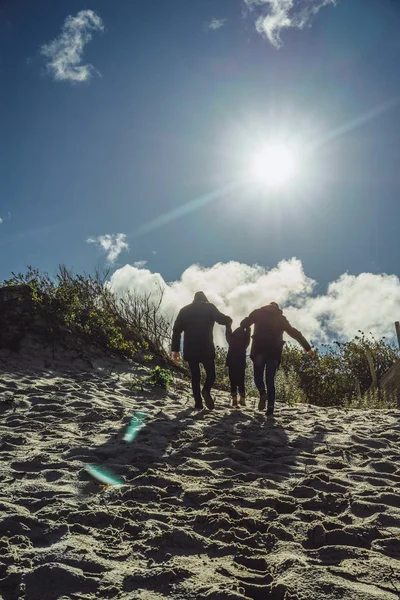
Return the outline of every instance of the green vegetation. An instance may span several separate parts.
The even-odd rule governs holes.
[[[156,300],[147,295],[127,293],[120,299],[113,294],[107,281],[107,273],[103,276],[75,275],[62,265],[54,278],[30,267],[25,274],[13,274],[12,278],[3,282],[3,286],[14,287],[22,292],[28,289],[35,313],[39,317],[42,326],[41,335],[53,341],[66,332],[72,333],[79,342],[95,345],[116,354],[145,361],[152,360],[154,354],[167,360],[166,344],[170,337],[170,322],[160,314],[159,308],[162,297],[162,290]],[[21,295],[20,302],[25,299]]]
[[[286,372],[282,369],[279,370],[276,377],[276,381],[277,397],[282,401],[291,406],[298,404],[306,404],[308,401],[307,395],[302,387],[300,378],[293,368],[289,368]]]
[[[335,342],[331,345],[323,345],[320,352],[312,359],[297,347],[288,344],[283,354],[281,369],[285,372],[291,369],[298,375],[300,387],[307,396],[307,401],[320,406],[353,406],[360,405],[360,398],[363,398],[361,404],[368,405],[376,402],[367,393],[372,383],[372,379],[367,357],[368,353],[371,355],[379,381],[382,376],[398,359],[398,353],[394,345],[384,339],[376,340],[371,336],[367,337],[361,332],[350,342]],[[360,387],[361,397],[357,396],[357,381]]]
[[[335,342],[331,345],[323,345],[315,357],[310,357],[297,346],[286,344],[283,353],[281,366],[276,378],[277,398],[291,405],[298,403],[310,403],[320,406],[338,406],[360,408],[384,408],[387,402],[376,393],[367,393],[372,383],[372,379],[366,353],[371,355],[379,379],[396,361],[399,357],[396,347],[385,339],[375,340],[372,336],[368,337],[361,333],[349,342]],[[217,384],[223,389],[229,390],[229,382],[226,370],[223,366],[226,359],[226,350],[217,348]],[[252,379],[253,365],[249,359],[246,377],[246,387],[248,395],[258,395]],[[357,393],[357,382],[359,383],[361,395]]]
[[[131,384],[131,389],[134,390],[139,389],[143,391],[146,386],[155,387],[159,387],[168,391],[170,387],[171,383],[173,379],[173,374],[169,369],[163,368],[157,365],[152,370],[149,375],[141,376],[133,376]]]
[[[166,390],[168,390],[172,381],[173,376],[171,371],[169,369],[161,368],[160,366],[156,366],[147,378],[147,381],[154,387],[160,387]]]

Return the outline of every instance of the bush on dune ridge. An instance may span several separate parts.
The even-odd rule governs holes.
[[[149,295],[128,293],[119,299],[113,294],[107,281],[107,273],[103,275],[75,275],[64,266],[60,266],[54,278],[29,266],[26,273],[12,274],[12,278],[4,281],[1,285],[9,287],[24,286],[29,289],[35,312],[40,314],[46,329],[43,333],[49,338],[56,338],[62,328],[66,328],[80,338],[97,346],[125,357],[132,358],[142,356],[151,358],[151,353],[164,360],[167,360],[166,344],[171,332],[169,320],[164,317],[159,310],[162,296],[156,301]]]
[[[71,331],[84,342],[88,342],[123,356],[144,360],[153,357],[168,362],[172,323],[161,309],[163,293],[161,289],[157,296],[133,291],[117,297],[110,288],[106,275],[75,275],[64,266],[60,266],[55,278],[30,267],[25,274],[12,274],[12,278],[3,282],[2,287],[27,286],[36,311],[40,314],[46,326],[46,335],[53,340],[63,327]],[[367,407],[383,407],[386,403],[377,395],[365,395],[372,383],[367,357],[367,351],[372,355],[378,379],[392,366],[399,356],[395,346],[385,339],[376,340],[361,333],[349,342],[335,342],[329,345],[323,345],[317,356],[311,358],[298,347],[291,344],[285,344],[281,366],[277,376],[277,397],[288,404],[309,403],[321,406]],[[218,347],[216,351],[217,384],[219,388],[229,390],[228,372],[225,366],[226,349]],[[257,395],[252,378],[252,365],[249,359],[246,384],[249,395]],[[360,385],[361,397],[357,396],[356,380]]]
[[[335,341],[331,344],[325,344],[321,346],[321,351],[312,360],[298,348],[290,344],[285,345],[282,361],[282,371],[287,372],[292,370],[296,373],[301,388],[307,396],[307,401],[318,406],[375,407],[377,400],[374,395],[367,394],[372,383],[372,379],[367,356],[368,352],[372,357],[378,379],[398,360],[399,355],[395,346],[384,338],[377,340],[371,335],[367,336],[361,332],[353,340],[346,342]],[[358,396],[356,381],[359,383],[361,396]]]
[[[375,340],[372,336],[368,337],[361,333],[349,342],[335,342],[321,346],[321,351],[312,359],[298,347],[291,344],[285,344],[281,365],[276,378],[277,398],[287,404],[308,403],[325,407],[330,406],[360,408],[385,408],[389,404],[377,393],[367,393],[372,383],[371,375],[367,357],[369,351],[372,356],[378,379],[398,360],[399,355],[394,345],[385,339]],[[226,352],[225,348],[218,348],[216,354],[217,383],[225,389],[229,389],[229,382],[225,366]],[[249,359],[246,377],[246,385],[249,395],[257,395],[252,378],[252,364]],[[358,396],[356,381],[359,381],[361,396]]]

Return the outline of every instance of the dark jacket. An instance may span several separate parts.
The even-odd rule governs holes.
[[[280,362],[284,343],[283,338],[284,331],[297,341],[307,351],[312,348],[300,331],[292,327],[280,309],[272,305],[267,305],[254,311],[246,318],[241,323],[241,327],[247,328],[254,324],[254,331],[250,357],[254,357],[257,353],[265,356],[267,360],[279,360]]]
[[[206,301],[195,300],[192,303],[182,308],[178,315],[173,328],[172,345],[172,352],[180,352],[181,333],[184,333],[183,357],[186,361],[192,358],[215,358],[215,349],[213,341],[213,332],[214,324],[228,325],[232,322],[231,318],[223,314],[212,304]]]
[[[246,329],[239,327],[232,332],[232,328],[228,327],[226,329],[226,338],[229,347],[226,360],[226,365],[228,366],[243,362],[245,363],[246,359],[246,351],[250,343],[250,328]]]

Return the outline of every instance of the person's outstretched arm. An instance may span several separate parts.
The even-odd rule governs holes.
[[[243,329],[248,330],[250,329],[250,326],[254,324],[257,318],[257,310],[255,310],[247,317],[241,321],[240,325]]]
[[[300,331],[291,326],[289,322],[286,317],[282,317],[284,330],[287,333],[301,345],[306,352],[311,352],[311,346],[305,338]]]
[[[219,324],[227,326],[232,324],[232,318],[222,313],[214,306],[214,320]]]
[[[182,309],[178,315],[173,327],[172,341],[171,346],[171,351],[174,353],[180,353],[181,337],[184,326],[183,327]]]
[[[229,346],[231,343],[233,338],[233,334],[231,326],[231,324],[227,324],[229,325],[226,325],[225,337],[228,344]]]

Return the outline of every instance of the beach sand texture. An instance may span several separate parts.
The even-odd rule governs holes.
[[[303,405],[292,408],[278,404],[276,418],[269,422],[251,406],[239,411],[230,409],[228,395],[217,391],[215,412],[194,413],[187,383],[177,380],[166,396],[161,390],[132,392],[129,388],[130,371],[121,367],[119,374],[96,370],[65,372],[69,365],[49,371],[9,362],[0,369],[0,451],[0,597],[4,600],[90,599],[103,598],[146,600],[177,599],[244,600],[315,600],[319,599],[396,600],[400,593],[400,411],[367,411],[326,409]],[[84,467],[90,464],[105,467],[125,482],[122,488],[104,488]],[[131,444],[122,439],[135,410],[147,410],[146,425]]]

